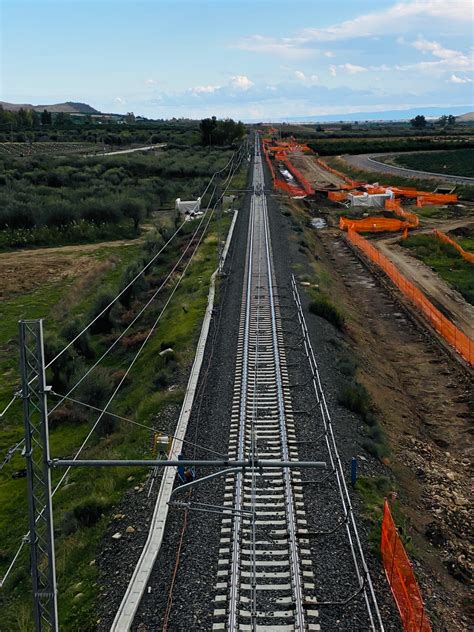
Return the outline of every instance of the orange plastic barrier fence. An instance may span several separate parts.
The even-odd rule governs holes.
[[[452,239],[447,235],[441,231],[435,229],[433,231],[437,238],[442,241],[454,247],[459,253],[463,258],[472,263],[474,263],[474,253],[468,252],[463,249],[457,242]]]
[[[458,201],[457,195],[453,194],[438,194],[432,193],[418,192],[417,203],[418,208],[423,206],[423,205],[452,203]]]
[[[329,199],[333,201],[341,201],[346,200],[348,196],[347,192],[343,191],[328,191],[328,199]]]
[[[386,200],[385,204],[385,208],[393,211],[396,215],[405,219],[407,223],[409,228],[413,228],[419,226],[419,217],[415,214],[404,210],[398,201],[394,200]]]
[[[299,196],[303,197],[305,195],[305,191],[298,187],[290,184],[282,180],[277,178],[274,167],[270,159],[268,149],[265,141],[263,144],[265,158],[271,173],[273,184],[274,187],[287,193],[292,196]]]
[[[392,518],[387,500],[385,499],[381,538],[381,552],[386,575],[399,611],[405,632],[431,632],[431,626],[426,614],[421,594],[411,564]]]
[[[306,195],[305,191],[302,189],[283,180],[275,179],[273,183],[275,188],[283,191],[295,197],[305,197]]]
[[[345,217],[340,217],[339,224],[339,228],[342,230],[348,230],[349,228],[357,232],[383,232],[388,231],[392,232],[401,231],[407,227],[407,223],[399,220],[382,217],[371,216],[363,219],[352,219]]]
[[[315,191],[311,186],[309,182],[301,173],[290,161],[286,155],[283,159],[284,164],[286,165],[288,169],[296,179],[307,195],[312,195]]]
[[[321,167],[343,179],[346,182],[352,187],[360,186],[360,182],[352,179],[347,176],[343,173],[331,167],[325,162],[323,160],[318,158],[316,161]]]
[[[430,302],[423,292],[401,274],[394,264],[362,236],[349,227],[348,232],[348,239],[384,271],[405,296],[421,311],[436,331],[470,364],[474,365],[474,341],[461,331]]]

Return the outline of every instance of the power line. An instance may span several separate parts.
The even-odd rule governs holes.
[[[187,271],[200,245],[209,225],[217,205],[227,190],[231,178],[229,173],[226,187],[210,212],[205,214],[198,226],[198,230],[207,214],[210,215],[200,237],[192,254],[161,311],[151,328],[148,334],[128,368],[125,374],[109,399],[105,407],[102,411],[72,460],[76,461],[104,414],[109,414],[107,409],[134,365],[144,347],[154,331]],[[20,554],[29,535],[29,531],[22,539],[22,541],[17,551],[4,576],[0,582],[0,589],[3,585],[11,572]],[[71,467],[69,465],[52,491],[51,497],[53,497],[69,473]],[[211,183],[216,174],[221,173],[226,167],[234,161],[235,153],[224,169],[216,172],[211,179]],[[206,192],[211,184],[209,182]],[[239,167],[241,160],[241,156],[238,165]],[[215,192],[214,190],[211,200]]]
[[[95,318],[91,321],[51,360],[45,365],[45,369],[49,368],[57,360],[111,307],[135,282],[154,262],[157,258],[181,230],[187,220],[184,220],[169,239],[162,247],[142,269],[115,297]],[[214,172],[211,177],[204,191],[201,195],[201,199],[205,196],[216,176],[224,172],[233,162],[237,153],[234,151],[231,157],[224,167]],[[19,391],[17,391],[2,411],[0,411],[0,418],[1,420],[10,408],[19,397]],[[208,207],[212,202],[212,194]]]

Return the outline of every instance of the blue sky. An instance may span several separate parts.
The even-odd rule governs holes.
[[[105,112],[132,112],[150,117],[199,116],[213,115],[268,120],[295,116],[316,116],[354,112],[368,112],[432,106],[473,108],[473,12],[471,0],[321,0],[305,1],[253,0],[175,1],[149,0],[54,0],[1,0],[1,53],[0,100],[15,102],[44,103],[81,100]]]

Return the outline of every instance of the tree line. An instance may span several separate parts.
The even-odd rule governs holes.
[[[231,145],[244,137],[246,130],[244,123],[240,121],[236,122],[230,118],[222,120],[218,120],[214,115],[214,117],[202,119],[200,124],[201,142],[202,146],[222,146]]]

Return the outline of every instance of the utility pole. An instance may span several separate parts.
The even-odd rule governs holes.
[[[23,320],[19,322],[22,393],[25,440],[23,455],[26,461],[29,522],[28,542],[30,546],[34,626],[35,632],[58,632],[58,614],[55,563],[51,475],[51,468],[136,466],[156,469],[166,467],[178,468],[183,466],[219,469],[219,471],[179,487],[180,492],[204,481],[236,471],[242,472],[251,467],[256,467],[261,474],[266,469],[276,470],[297,468],[326,469],[326,462],[253,459],[232,460],[228,458],[214,460],[179,459],[174,461],[161,458],[150,460],[125,459],[121,460],[81,460],[76,458],[69,460],[50,458],[49,445],[47,394],[52,389],[46,385],[43,337],[43,320]],[[222,513],[229,510],[225,506],[206,505],[195,507],[202,511]],[[176,507],[184,507],[183,503],[173,502]],[[196,509],[189,504],[189,509]]]
[[[29,536],[33,598],[33,613],[36,632],[58,632],[57,595],[54,543],[51,478],[49,447],[47,393],[50,387],[46,387],[42,320],[25,321],[21,320],[19,324],[23,411],[25,436],[25,444],[24,455],[26,460],[29,525]]]

